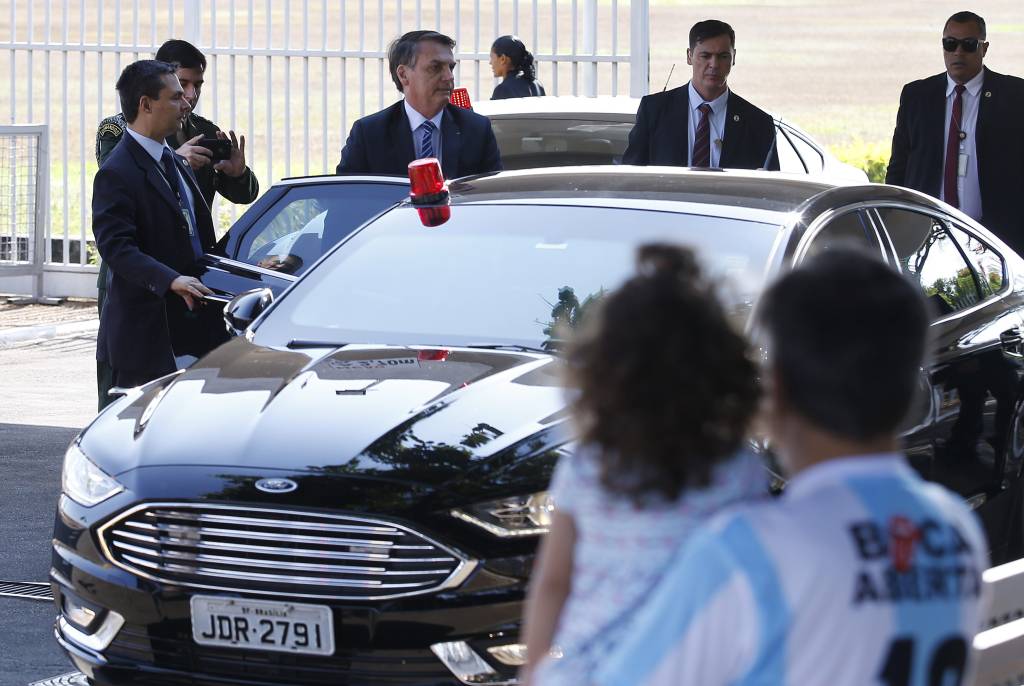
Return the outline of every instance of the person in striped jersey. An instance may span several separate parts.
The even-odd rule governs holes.
[[[981,574],[987,566],[987,546],[978,522],[960,497],[922,479],[899,452],[898,426],[910,407],[926,345],[928,318],[923,297],[911,283],[876,259],[846,248],[822,254],[782,277],[764,297],[760,317],[770,361],[765,374],[769,409],[766,414],[773,449],[791,480],[780,498],[736,507],[713,518],[689,541],[634,619],[626,636],[595,673],[598,686],[684,684],[807,684],[899,686],[966,683],[970,673],[971,643],[986,609]]]

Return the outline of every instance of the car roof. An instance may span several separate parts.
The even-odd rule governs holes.
[[[608,117],[615,121],[634,121],[640,99],[623,96],[606,96],[590,97],[568,96],[541,96],[533,97],[481,101],[473,105],[474,112],[493,118],[514,117],[536,117],[571,116]]]
[[[687,212],[699,204],[703,213],[716,205],[719,209],[718,214],[777,222],[780,214],[790,213],[812,198],[835,187],[829,183],[799,175],[738,170],[720,170],[698,171],[673,167],[633,167],[615,166],[554,167],[513,171],[456,179],[449,186],[451,205],[482,204],[541,204],[611,206],[647,210]]]

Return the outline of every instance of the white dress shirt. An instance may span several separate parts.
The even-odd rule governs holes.
[[[968,216],[980,221],[982,214],[982,206],[978,173],[976,134],[981,91],[983,86],[984,69],[980,73],[965,84],[966,89],[962,95],[962,118],[960,130],[966,135],[960,142],[959,148],[960,154],[967,154],[966,174],[957,176],[959,207]],[[956,83],[947,73],[947,87],[945,105],[945,113],[942,144],[944,153],[943,162],[943,170],[945,170],[945,152],[952,111]],[[941,189],[940,199],[945,200],[945,188]]]
[[[407,101],[403,101],[404,107],[409,120],[413,138],[415,154],[417,158],[421,157],[421,144],[422,132],[417,129],[428,119],[410,106]],[[443,107],[435,116],[429,119],[434,123],[435,128],[432,134],[432,145],[435,158],[442,163],[441,132],[441,123],[444,112]]]
[[[724,138],[729,90],[727,90],[717,98],[706,103],[711,106],[709,139],[710,153],[710,167],[720,167],[720,157]],[[688,160],[691,167],[693,162],[693,150],[697,127],[700,121],[701,113],[698,108],[706,102],[696,90],[691,81],[688,86],[690,111],[688,118]]]

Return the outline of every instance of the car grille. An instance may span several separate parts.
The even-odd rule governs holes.
[[[324,598],[374,600],[421,594],[456,586],[464,580],[475,564],[452,550],[401,525],[358,517],[299,510],[211,504],[154,503],[136,506],[100,528],[99,535],[105,554],[114,564],[138,576],[185,587],[300,598]]]

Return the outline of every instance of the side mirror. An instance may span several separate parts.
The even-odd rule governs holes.
[[[260,288],[243,292],[234,297],[225,307],[223,316],[229,333],[240,336],[252,323],[273,301],[273,292],[268,288]]]

